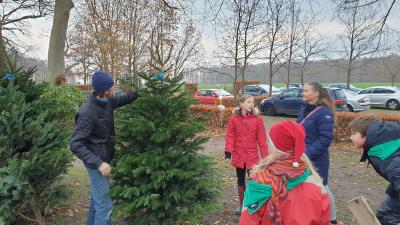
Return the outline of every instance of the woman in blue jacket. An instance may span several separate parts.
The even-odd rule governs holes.
[[[337,224],[336,217],[336,210],[333,196],[328,187],[329,156],[329,147],[333,139],[334,113],[335,108],[328,91],[318,82],[314,82],[304,85],[303,98],[304,103],[301,108],[297,121],[298,122],[303,125],[306,131],[306,153],[312,162],[314,166],[318,171],[319,175],[323,178],[323,182],[328,192],[331,202],[331,224]]]

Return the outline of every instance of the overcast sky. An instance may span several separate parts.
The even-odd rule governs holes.
[[[32,20],[29,30],[32,34],[28,37],[20,37],[21,41],[29,45],[34,46],[34,50],[27,55],[30,55],[45,60],[47,60],[48,45],[51,27],[52,18],[42,18],[40,19]],[[331,0],[318,0],[320,1],[315,1],[319,8],[320,13],[319,20],[321,21],[318,27],[319,32],[330,42],[335,42],[337,36],[342,30],[341,26],[333,17],[334,7]],[[199,12],[196,16],[198,29],[202,32],[202,39],[203,45],[206,51],[206,55],[210,57],[212,52],[217,49],[216,33],[209,23],[205,22],[202,4],[195,4],[196,9],[195,10]],[[393,29],[400,30],[400,26],[399,5],[396,5],[392,12],[388,21],[388,25]]]

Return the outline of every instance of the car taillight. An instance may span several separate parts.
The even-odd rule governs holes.
[[[341,105],[342,104],[346,102],[343,100],[334,100],[334,104],[337,105]]]

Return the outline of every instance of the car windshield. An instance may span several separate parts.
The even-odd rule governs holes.
[[[358,89],[358,88],[350,84],[349,87],[353,89]]]
[[[230,96],[232,95],[228,92],[222,89],[218,90],[215,91],[215,92],[218,96],[222,96],[220,95],[225,96]]]
[[[343,91],[343,90],[340,89],[335,91],[337,99],[346,99],[346,97]]]
[[[274,92],[278,92],[281,91],[277,88],[273,86],[272,87],[272,91]]]
[[[269,92],[269,85],[261,84],[262,85],[258,85],[263,88],[268,92]],[[280,92],[280,89],[279,89],[274,86],[272,86],[272,92]]]
[[[357,93],[349,90],[343,89],[343,92],[345,92],[345,94],[353,96],[359,95]]]

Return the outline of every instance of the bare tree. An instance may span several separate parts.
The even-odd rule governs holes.
[[[266,37],[266,33],[263,29],[263,15],[261,9],[263,6],[262,1],[258,0],[251,1],[247,0],[244,8],[245,10],[245,19],[243,29],[243,40],[241,44],[243,51],[242,56],[243,54],[243,65],[241,70],[242,80],[243,82],[245,79],[245,73],[247,69],[248,63],[252,56],[265,49],[266,47],[263,42]]]
[[[226,8],[222,9],[228,13],[215,14],[217,19],[223,22],[217,24],[221,26],[223,37],[223,43],[219,46],[220,50],[217,54],[217,58],[220,58],[223,65],[228,65],[234,69],[233,83],[234,89],[234,94],[237,95],[236,82],[241,75],[243,82],[245,79],[245,75],[249,61],[259,52],[265,48],[263,39],[266,38],[265,28],[263,31],[263,1],[257,0],[247,0],[243,1],[235,0],[225,1]]]
[[[85,24],[89,24],[87,17],[79,17],[75,24],[70,28],[75,32],[69,32],[68,39],[68,49],[66,53],[67,65],[67,70],[71,72],[75,77],[82,78],[84,84],[88,84],[90,75],[95,68],[95,58],[96,50],[95,43],[93,43],[93,38],[88,31],[89,27]]]
[[[304,85],[304,77],[307,65],[309,64],[310,60],[314,57],[320,56],[327,51],[327,46],[323,42],[323,37],[318,33],[317,26],[316,15],[310,6],[310,8],[307,12],[307,16],[302,17],[302,22],[303,23],[299,24],[300,29],[296,32],[300,33],[301,38],[296,44],[297,51],[295,55],[295,59],[294,64],[298,65],[300,72],[299,70],[301,84]]]
[[[366,8],[371,8],[369,7],[375,8],[377,13],[376,16],[377,16],[380,27],[379,28],[378,33],[382,33],[384,30],[384,28],[387,24],[387,20],[392,12],[395,4],[396,4],[397,0],[334,0],[337,4],[337,11],[347,10],[347,9],[355,7]]]
[[[395,86],[396,78],[399,76],[400,72],[400,59],[399,55],[390,55],[381,59],[385,69],[385,71],[390,77],[392,86]]]
[[[124,35],[128,45],[127,73],[130,75],[134,75],[136,71],[143,69],[142,65],[144,64],[143,61],[145,57],[148,45],[150,41],[147,34],[150,33],[150,28],[151,14],[148,9],[150,6],[148,1],[128,0],[130,1],[126,1],[126,8],[125,17],[121,18],[124,22],[125,31]]]
[[[355,62],[362,58],[373,56],[379,50],[381,38],[380,37],[381,33],[380,28],[380,22],[377,18],[378,13],[374,7],[365,5],[361,6],[359,1],[355,1],[347,3],[348,7],[343,7],[338,10],[337,15],[339,21],[345,28],[344,34],[340,35],[339,38],[344,48],[343,52],[347,61],[347,65],[345,67],[347,79],[346,80],[347,86],[350,86],[351,74],[355,67]]]
[[[299,43],[303,37],[302,35],[300,23],[305,22],[305,20],[301,21],[300,15],[301,11],[300,5],[298,4],[296,0],[291,0],[287,3],[289,4],[288,9],[290,11],[288,11],[290,19],[290,26],[288,34],[288,42],[287,40],[288,45],[287,58],[286,62],[287,68],[287,88],[289,88],[290,79],[291,67],[294,55],[297,49],[296,49],[298,45],[298,41]]]
[[[184,68],[197,66],[199,61],[200,61],[199,56],[201,44],[200,34],[197,32],[196,28],[193,24],[192,21],[188,21],[188,24],[182,29],[181,33],[177,33],[176,38],[175,36],[176,42],[175,49],[173,55],[174,55],[174,59],[173,74],[179,74],[183,72]]]
[[[179,73],[193,61],[201,46],[200,35],[190,20],[183,16],[180,10],[181,4],[177,1],[168,2],[155,0],[129,0],[125,1],[99,0],[85,0],[77,12],[78,14],[74,22],[73,31],[70,36],[70,47],[67,54],[70,65],[75,74],[83,73],[85,82],[89,71],[96,69],[102,69],[110,71],[116,79],[133,78],[134,82],[140,82],[137,73],[153,67],[149,66],[152,62],[151,53],[171,54],[156,56],[161,59],[169,58],[175,61],[167,60],[171,64],[167,71]],[[179,10],[170,5],[179,5]]]
[[[0,69],[6,67],[7,52],[6,51],[7,47],[5,43],[5,32],[15,35],[16,33],[27,34],[27,23],[29,20],[44,17],[50,14],[53,6],[53,1],[49,0],[11,0],[0,4]]]
[[[285,0],[268,0],[266,23],[265,23],[267,30],[268,35],[267,40],[268,49],[267,58],[269,69],[267,75],[267,79],[269,82],[269,95],[272,95],[272,79],[274,75],[283,65],[282,60],[282,56],[288,47],[285,36],[286,33],[285,28],[288,20],[287,5]]]
[[[400,58],[399,54],[400,50],[400,44],[399,31],[389,29],[383,43],[386,47],[383,53],[387,56],[381,58],[381,61],[384,67],[385,73],[389,75],[391,80],[391,84],[393,87],[400,73]]]

